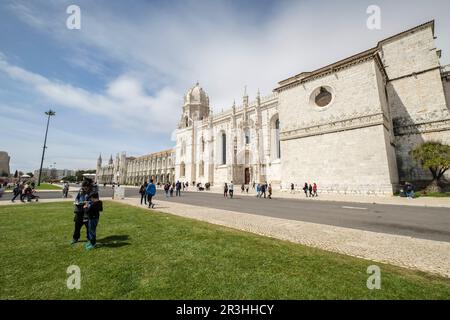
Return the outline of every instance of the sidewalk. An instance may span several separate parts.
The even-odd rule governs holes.
[[[73,197],[70,197],[66,198],[46,199],[41,199],[37,202],[34,200],[30,202],[21,202],[20,199],[15,201],[14,203],[9,200],[1,201],[0,202],[0,206],[17,205],[32,205],[36,203],[43,203],[62,202],[72,202],[74,201]]]
[[[361,258],[441,275],[450,278],[450,243],[408,237],[332,226],[256,215],[231,211],[182,204],[157,200],[155,211],[172,214],[258,234],[271,237],[325,250]],[[116,202],[146,208],[140,204],[139,199],[130,198],[122,200]]]

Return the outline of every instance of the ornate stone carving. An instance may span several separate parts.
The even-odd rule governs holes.
[[[443,110],[439,111],[430,112],[425,114],[418,114],[411,117],[398,117],[393,119],[394,131],[394,135],[399,136],[417,134],[421,134],[429,132],[439,131],[450,130],[450,115],[448,110]]]
[[[318,120],[314,120],[308,123],[302,122],[299,128],[291,129],[286,128],[280,135],[280,140],[287,140],[312,136],[336,132],[339,131],[350,130],[372,126],[377,125],[385,125],[386,128],[389,128],[389,121],[382,112],[374,112],[370,109],[366,109],[360,113],[354,112],[350,114],[342,114],[338,116],[332,115],[326,119],[322,118]]]

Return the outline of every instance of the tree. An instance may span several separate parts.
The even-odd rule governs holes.
[[[34,174],[32,172],[28,172],[27,175],[29,175],[32,179],[34,176]]]
[[[431,192],[442,192],[442,189],[440,183],[446,171],[450,169],[450,146],[441,143],[436,141],[429,141],[431,142],[426,142],[420,145],[410,152],[411,156],[421,165],[423,169],[428,170],[431,172],[433,179],[429,186],[426,189],[426,191]]]
[[[66,182],[70,182],[73,183],[77,181],[77,177],[75,176],[66,176],[68,177],[64,177],[62,180]]]
[[[19,174],[17,169],[14,174],[14,178],[18,178],[18,174]]]

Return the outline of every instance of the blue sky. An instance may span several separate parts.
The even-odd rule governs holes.
[[[30,171],[39,167],[46,119],[43,113],[49,108],[56,110],[57,116],[52,119],[44,166],[55,163],[58,168],[93,168],[100,151],[105,161],[111,155],[124,150],[130,155],[140,155],[173,147],[173,132],[179,120],[184,93],[198,81],[209,94],[212,108],[216,112],[230,107],[235,99],[239,104],[245,85],[252,100],[259,89],[263,95],[270,94],[278,81],[300,72],[312,70],[372,47],[381,39],[435,18],[438,48],[443,50],[442,64],[450,64],[450,5],[450,1],[278,1],[260,0],[218,1],[212,0],[172,1],[66,0],[24,1],[1,0],[0,5],[0,110],[2,130],[0,149],[10,153],[12,170]],[[76,3],[81,9],[81,30],[66,29],[66,7]],[[373,3],[381,7],[381,30],[368,30],[366,8]]]

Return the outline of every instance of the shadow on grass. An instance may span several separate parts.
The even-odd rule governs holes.
[[[110,236],[100,239],[96,241],[102,246],[100,247],[113,248],[117,248],[125,246],[132,245],[128,242],[127,241],[131,238],[127,235],[113,235],[115,236]]]

